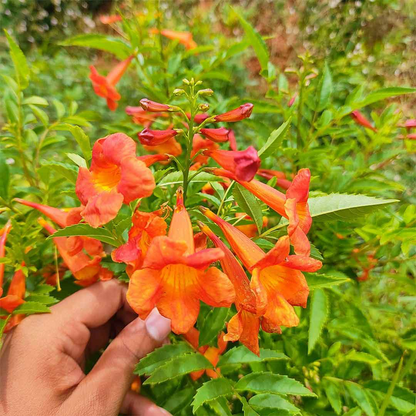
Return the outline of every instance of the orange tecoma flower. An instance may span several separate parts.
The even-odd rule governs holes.
[[[254,105],[250,103],[246,103],[233,110],[216,116],[214,120],[214,121],[219,122],[233,122],[240,121],[249,117],[250,117],[253,109]]]
[[[174,138],[178,133],[175,129],[159,130],[151,130],[146,128],[141,131],[138,135],[139,140],[142,145],[153,146],[157,146],[166,143],[170,139]]]
[[[121,97],[117,91],[115,87],[129,66],[134,56],[131,56],[117,64],[108,74],[107,76],[100,75],[96,69],[92,64],[90,67],[90,75],[89,77],[92,82],[94,91],[97,95],[107,100],[107,105],[110,110],[113,111],[118,107],[117,101],[119,101]]]
[[[276,177],[276,185],[283,189],[287,190],[290,186],[291,185],[291,181],[286,179],[286,177],[285,173],[280,171],[268,169],[259,169],[256,174],[268,180],[273,179],[271,178]]]
[[[149,112],[145,110],[141,107],[128,106],[125,110],[127,115],[132,116],[132,120],[135,124],[142,125],[146,128],[149,128],[158,117],[166,117],[165,113],[155,113]]]
[[[214,129],[210,128],[202,128],[200,131],[202,135],[211,140],[215,142],[224,142],[229,141],[229,138],[230,130],[223,127]]]
[[[155,187],[155,181],[151,170],[136,155],[136,143],[129,137],[122,133],[116,133],[95,141],[92,153],[92,161],[90,169],[80,167],[76,184],[76,193],[81,202],[85,207],[80,214],[85,221],[95,228],[107,223],[115,218],[123,203],[128,204],[136,199],[151,196]]]
[[[177,191],[177,203],[172,219],[168,235],[155,237],[148,248],[141,270],[135,271],[131,278],[126,298],[133,309],[142,319],[146,318],[153,308],[157,307],[160,313],[171,320],[172,330],[177,334],[182,334],[188,332],[196,322],[199,312],[201,300],[211,306],[218,307],[229,307],[234,300],[235,295],[233,286],[227,276],[215,267],[209,267],[211,263],[220,260],[223,256],[223,252],[219,249],[204,249],[196,252],[191,220],[183,204],[183,192],[181,188]]]
[[[163,36],[171,40],[177,40],[180,44],[184,45],[187,50],[195,49],[198,45],[196,43],[193,39],[192,33],[188,32],[183,32],[170,30],[166,29],[162,29],[160,32]],[[149,31],[153,34],[158,34],[159,30],[155,28],[154,28]]]

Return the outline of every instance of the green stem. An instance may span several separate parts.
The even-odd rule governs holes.
[[[232,181],[230,184],[230,185],[224,193],[223,197],[220,203],[220,205],[218,209],[217,214],[219,216],[221,216],[221,211],[223,208],[225,202],[229,193],[229,192],[232,188],[235,182],[236,181]]]
[[[399,363],[398,367],[394,375],[391,383],[385,396],[380,409],[378,416],[384,416],[386,410],[389,404],[391,396],[393,395],[394,389],[398,381],[401,371],[403,364],[403,356],[402,356]]]

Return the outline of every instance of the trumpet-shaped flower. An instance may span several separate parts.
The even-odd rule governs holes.
[[[176,136],[178,132],[172,129],[164,130],[151,130],[146,128],[139,133],[138,134],[138,138],[142,145],[152,146],[156,146],[165,143],[170,139]]]
[[[165,113],[155,113],[149,112],[145,110],[141,107],[128,106],[125,110],[126,114],[132,117],[133,123],[144,126],[145,128],[149,128],[158,117],[166,117]]]
[[[225,142],[229,140],[229,136],[230,130],[227,129],[223,127],[215,129],[206,128],[203,128],[200,130],[202,135],[203,135],[207,138],[215,142]]]
[[[311,227],[312,221],[309,210],[308,201],[310,177],[310,173],[309,169],[301,169],[295,177],[287,191],[286,195],[270,186],[254,179],[249,182],[240,180],[237,176],[224,170],[215,170],[214,173],[221,176],[224,176],[237,181],[248,190],[278,213],[289,220],[288,233],[296,253],[302,255],[309,256],[310,252],[310,244],[306,235]]]
[[[110,110],[113,111],[118,107],[117,101],[119,101],[121,97],[117,91],[115,87],[129,66],[134,56],[130,56],[125,60],[116,65],[109,73],[107,76],[100,75],[94,66],[90,65],[90,78],[92,82],[94,91],[97,95],[107,100],[107,105]]]
[[[91,169],[80,167],[76,185],[76,193],[81,202],[85,207],[81,213],[86,222],[95,228],[108,222],[115,218],[123,203],[128,204],[136,199],[150,196],[155,188],[155,182],[152,173],[145,163],[136,156],[136,144],[131,138],[122,133],[117,133],[98,140],[93,147]]]
[[[357,110],[355,110],[351,112],[350,115],[356,123],[366,128],[370,129],[375,132],[378,130],[374,127],[372,125],[368,119],[359,111]]]
[[[268,169],[260,169],[257,171],[257,175],[262,177],[268,180],[273,179],[271,178],[276,177],[276,185],[286,190],[290,187],[291,183],[291,181],[286,179],[286,177],[285,173],[280,171]]]
[[[230,111],[216,116],[214,120],[217,122],[234,122],[242,120],[247,118],[250,117],[253,109],[254,105],[250,103],[246,103],[233,110]]]
[[[194,40],[192,34],[189,32],[182,32],[165,29],[162,29],[160,32],[163,36],[171,40],[177,40],[180,44],[184,45],[187,50],[195,49],[198,46]],[[151,29],[151,33],[154,34],[158,34],[160,30],[153,28],[155,29]]]
[[[218,347],[214,347],[206,345],[199,347],[199,340],[200,332],[196,328],[192,327],[185,335],[184,333],[184,338],[190,343],[193,348],[199,352],[215,367],[217,365],[221,355],[223,354],[227,346],[227,341],[224,340],[224,334],[225,333],[221,332],[218,337]],[[216,369],[211,369],[195,371],[190,373],[191,377],[194,381],[198,379],[206,372],[207,376],[211,378],[218,378],[220,373],[220,368],[214,368]]]
[[[140,104],[143,109],[149,112],[163,112],[170,111],[171,107],[168,105],[152,101],[146,98],[140,100]]]
[[[236,177],[238,181],[250,182],[253,179],[260,166],[261,161],[255,148],[250,145],[245,151],[209,150],[205,151],[204,154],[212,158],[222,167]]]
[[[171,320],[173,333],[182,334],[188,332],[196,322],[199,312],[201,300],[209,305],[216,307],[230,306],[235,296],[234,289],[227,276],[215,267],[209,267],[211,263],[220,260],[223,256],[223,252],[219,249],[206,249],[195,252],[194,238],[190,218],[183,204],[182,190],[180,188],[177,195],[177,203],[171,223],[168,235],[155,237],[148,248],[141,270],[134,272],[131,278],[127,295],[128,302],[133,309],[144,320],[153,308],[157,307],[160,313]]]
[[[297,325],[299,320],[292,306],[299,306],[306,307],[309,290],[307,283],[302,271],[311,272],[319,270],[322,266],[321,262],[307,256],[295,255],[289,255],[290,249],[289,237],[280,238],[273,249],[266,253],[251,240],[233,226],[207,209],[203,209],[203,213],[220,227],[232,248],[244,265],[252,274],[251,287],[257,295],[258,299],[268,300],[262,303],[266,305],[262,320],[262,328],[267,332],[280,332],[280,326],[292,327]]]
[[[170,138],[165,142],[159,145],[149,146],[151,145],[144,145],[143,148],[147,151],[151,152],[155,152],[159,154],[166,154],[174,156],[179,156],[182,152],[182,148],[179,142],[174,138]]]
[[[199,134],[195,134],[193,138],[191,157],[192,158],[199,152],[203,150],[215,150],[219,149],[219,145],[212,141],[211,140],[202,138]],[[209,157],[200,152],[193,161],[199,167],[208,163]]]
[[[158,236],[162,236],[166,235],[167,225],[164,218],[162,216],[164,209],[153,212],[144,212],[136,210],[132,218],[133,225],[129,232],[128,242],[122,245],[112,252],[112,259],[116,262],[122,262],[127,264],[127,273],[130,277],[134,271],[139,269],[142,265],[150,244],[153,239]]]

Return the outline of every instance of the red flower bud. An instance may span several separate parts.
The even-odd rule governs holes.
[[[297,91],[291,98],[288,103],[288,107],[290,108],[294,103],[298,95]]]
[[[140,104],[144,110],[151,112],[160,112],[169,111],[171,107],[168,105],[155,102],[145,98],[141,100],[140,99]]]
[[[251,114],[254,106],[250,103],[246,103],[235,109],[217,116],[215,117],[215,121],[218,122],[234,122],[242,120],[246,118],[250,117]]]
[[[372,130],[376,132],[378,130],[374,127],[373,127],[369,120],[367,120],[363,114],[357,110],[353,111],[352,111],[350,115],[356,123],[364,127]]]
[[[151,130],[147,128],[138,133],[138,137],[142,145],[152,146],[156,146],[164,143],[178,134],[175,130],[171,129],[167,130]]]
[[[194,122],[198,124],[199,124],[206,120],[209,116],[209,114],[205,113],[199,113],[201,114],[196,114],[194,117]],[[191,116],[191,114],[190,113],[185,113],[189,121]]]
[[[201,134],[205,136],[207,138],[215,142],[225,142],[229,140],[229,136],[230,130],[227,129],[223,127],[215,129],[203,128],[200,130]]]
[[[416,119],[410,119],[405,122],[404,127],[408,129],[415,128],[416,128]]]
[[[243,151],[227,151],[223,150],[205,151],[204,154],[211,157],[223,168],[233,173],[238,180],[249,182],[254,178],[261,162],[257,152],[251,145],[250,147]]]

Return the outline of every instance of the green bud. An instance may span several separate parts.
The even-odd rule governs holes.
[[[198,106],[198,110],[202,111],[206,111],[210,108],[209,104],[205,103],[203,104],[199,104]]]
[[[214,92],[212,89],[203,89],[199,91],[198,94],[202,96],[212,96]]]
[[[183,89],[176,89],[173,91],[173,95],[176,96],[180,96],[186,93],[185,92]]]
[[[195,84],[195,86],[201,85],[203,82],[201,81],[197,81]]]
[[[189,85],[190,83],[187,79],[183,79],[183,83],[186,85]]]

